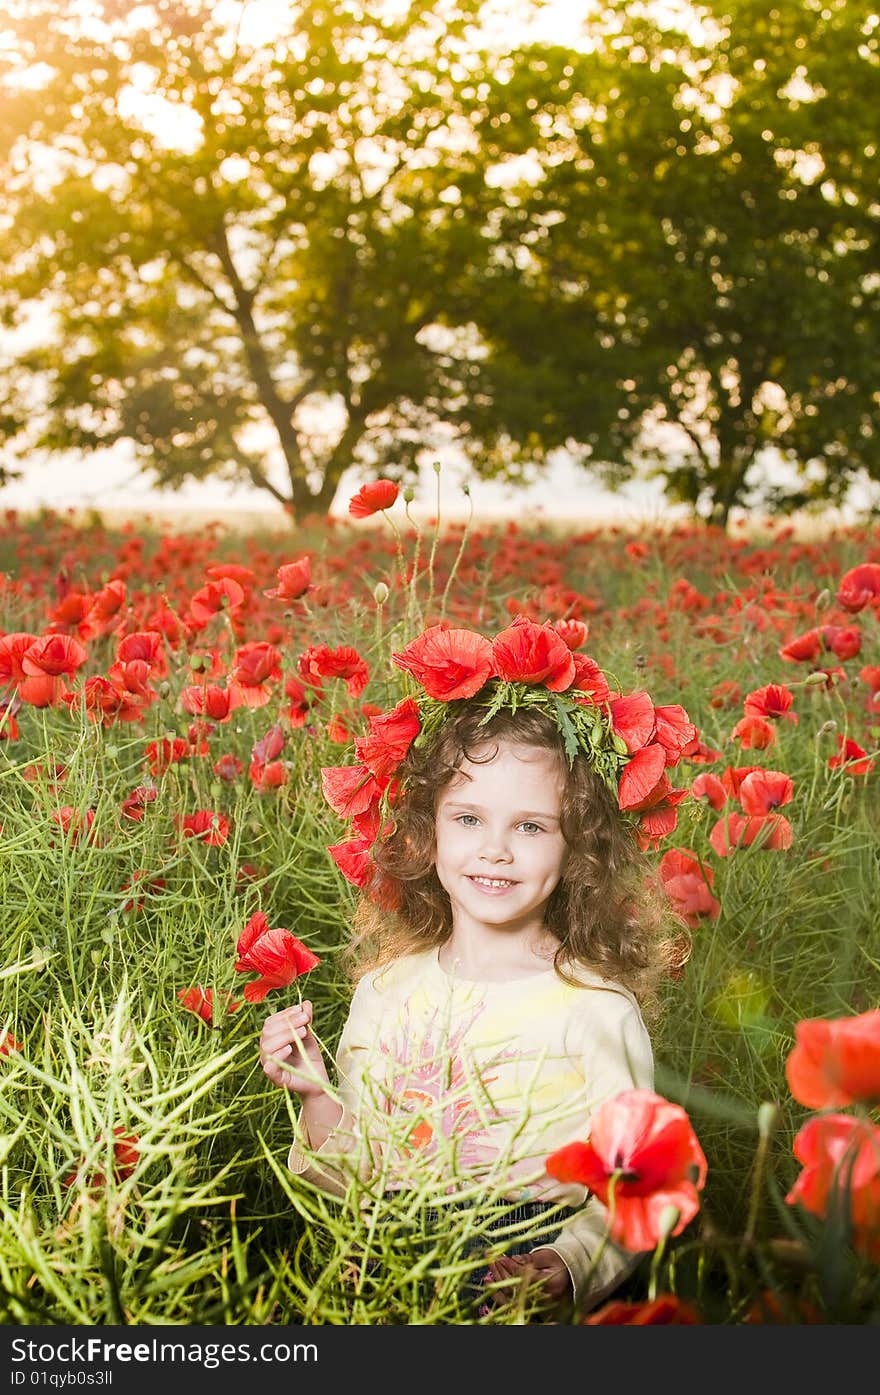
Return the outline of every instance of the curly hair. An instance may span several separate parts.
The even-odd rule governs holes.
[[[481,725],[486,709],[465,699],[458,701],[435,739],[426,747],[411,746],[399,771],[401,793],[393,805],[394,824],[374,846],[373,854],[379,873],[396,880],[401,890],[400,906],[393,912],[382,909],[365,895],[360,898],[354,921],[354,937],[344,955],[353,979],[400,956],[440,946],[452,935],[451,903],[435,872],[435,813],[439,795],[459,771],[463,759],[491,761],[502,742],[549,751],[558,757],[565,779],[561,811],[561,828],[568,850],[564,871],[546,906],[545,921],[559,940],[553,964],[562,979],[577,985],[576,970],[580,965],[631,990],[647,1019],[656,1018],[660,1010],[659,988],[688,958],[690,941],[686,925],[673,909],[604,782],[580,754],[569,764],[558,728],[546,714],[532,710],[501,711]]]

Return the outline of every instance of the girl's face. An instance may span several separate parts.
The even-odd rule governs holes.
[[[456,777],[439,793],[435,816],[437,876],[451,900],[453,929],[480,928],[531,934],[544,928],[545,907],[563,872],[567,848],[560,826],[564,776],[559,759],[551,751],[500,741],[493,760],[481,760],[496,744],[474,750],[477,761],[463,760]]]

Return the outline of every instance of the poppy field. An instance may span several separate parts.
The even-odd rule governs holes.
[[[427,625],[500,633],[521,617],[599,668],[612,686],[597,702],[648,689],[656,705],[683,705],[695,730],[631,797],[640,843],[681,927],[681,950],[654,1030],[656,1100],[610,1102],[563,1164],[614,1204],[615,1230],[641,1258],[620,1291],[584,1324],[869,1324],[880,1316],[880,527],[864,524],[805,538],[781,521],[756,533],[683,523],[656,530],[414,522],[396,485],[380,480],[358,492],[344,521],[311,519],[286,531],[243,535],[213,525],[198,533],[54,515],[0,517],[0,1319],[5,1324],[384,1324],[460,1322],[455,1262],[415,1270],[395,1215],[347,1211],[286,1171],[295,1104],[262,1075],[256,1045],[264,1015],[308,992],[323,1045],[332,1054],[351,992],[341,960],[359,890],[371,886],[349,829],[322,791],[322,770],[341,766],[399,692],[391,656]],[[620,708],[619,734],[633,753],[664,736],[651,701]],[[519,1324],[535,1316],[527,1293],[480,1316],[486,1324]]]

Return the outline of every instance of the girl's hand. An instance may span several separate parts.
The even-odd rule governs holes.
[[[511,1301],[520,1285],[525,1284],[531,1288],[533,1296],[538,1296],[543,1303],[554,1306],[573,1296],[570,1274],[561,1257],[553,1250],[547,1247],[542,1247],[523,1255],[501,1256],[489,1267],[488,1278],[491,1283],[504,1282],[502,1287],[495,1288],[489,1295],[495,1303],[505,1303]]]
[[[267,1078],[275,1085],[299,1094],[305,1098],[324,1094],[329,1081],[320,1046],[311,1029],[313,1007],[309,1000],[275,1013],[266,1019],[260,1035],[260,1063]]]

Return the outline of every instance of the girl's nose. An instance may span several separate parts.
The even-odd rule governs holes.
[[[511,862],[512,854],[506,839],[499,834],[487,832],[481,851],[480,858],[488,862]]]

